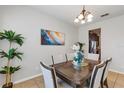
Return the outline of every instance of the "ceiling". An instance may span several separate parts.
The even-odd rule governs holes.
[[[82,10],[83,6],[84,5],[33,5],[35,6],[30,6],[37,9],[44,13],[46,13],[46,14],[57,18],[66,22],[75,26],[81,26],[85,24],[78,24],[74,23],[74,21],[75,17],[79,15]],[[91,22],[96,22],[100,21],[114,17],[119,16],[124,14],[124,5],[87,5],[86,4],[85,9],[89,11],[93,14],[94,18],[93,16],[93,21]],[[105,17],[101,18],[100,16],[106,13],[109,13],[109,15]],[[86,23],[85,25],[89,24],[90,23]]]

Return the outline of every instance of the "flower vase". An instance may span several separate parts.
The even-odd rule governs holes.
[[[81,63],[75,62],[73,62],[73,66],[75,70],[81,70]]]

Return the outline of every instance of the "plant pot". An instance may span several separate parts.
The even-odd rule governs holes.
[[[1,87],[3,88],[12,88],[13,86],[13,82],[9,82],[8,86],[7,84],[5,84]]]

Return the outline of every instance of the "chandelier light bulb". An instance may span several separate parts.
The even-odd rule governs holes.
[[[83,14],[81,14],[78,16],[78,20],[79,18],[80,20],[84,18]]]
[[[76,23],[80,22],[79,21],[79,19],[77,18],[73,21]]]
[[[93,18],[93,16],[94,15],[90,14],[86,17],[89,19]]]
[[[84,24],[85,22],[85,20],[83,20],[82,19],[81,24]]]
[[[91,22],[92,20],[92,18],[90,18],[86,20],[88,21],[86,22]]]

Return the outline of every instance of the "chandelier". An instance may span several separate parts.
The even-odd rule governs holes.
[[[74,21],[75,23],[79,23],[83,24],[87,22],[91,22],[93,17],[93,14],[92,16],[91,12],[85,10],[85,6],[83,6],[83,10],[81,11],[80,15],[76,17]]]

